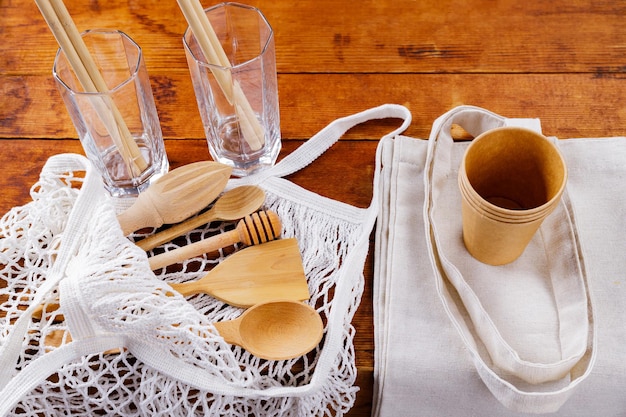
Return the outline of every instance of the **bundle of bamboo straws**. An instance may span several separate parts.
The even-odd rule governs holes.
[[[105,81],[75,25],[62,0],[34,0],[71,66],[78,80],[86,92],[107,92],[108,88]],[[148,166],[137,144],[133,138],[118,108],[109,96],[103,95],[100,100],[95,100],[94,105],[99,116],[106,127],[123,160],[127,166],[131,175],[135,177],[139,176]]]
[[[97,67],[62,0],[35,0],[36,3],[83,88],[87,92],[104,92],[108,91],[104,78]],[[242,135],[252,151],[260,150],[265,142],[265,131],[255,114],[239,82],[233,80],[230,72],[210,68],[229,103],[234,106],[238,119]],[[110,97],[102,95],[102,101],[96,101],[97,111],[132,175],[137,176],[145,170],[148,166],[117,107]],[[230,69],[231,64],[199,0],[177,0],[180,7],[208,63]]]
[[[229,103],[234,106],[240,127],[241,133],[252,151],[260,150],[265,142],[265,133],[238,81],[232,81],[232,73],[211,68],[212,72]],[[179,6],[205,58],[207,63],[225,68],[230,68],[231,64],[208,18],[205,13],[199,0],[177,0]]]

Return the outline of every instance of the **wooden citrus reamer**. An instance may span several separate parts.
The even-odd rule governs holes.
[[[133,204],[117,216],[120,225],[125,235],[145,227],[159,227],[164,224],[178,223],[197,213],[210,204],[222,191],[225,187],[232,171],[232,167],[213,161],[201,161],[181,166],[169,172],[158,179],[139,195]]]

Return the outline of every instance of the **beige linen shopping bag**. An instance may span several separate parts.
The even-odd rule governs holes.
[[[463,363],[466,353],[455,344],[441,345],[442,341],[451,339],[454,328],[473,363],[473,367],[493,396],[515,416],[517,412],[530,413],[556,412],[589,376],[596,359],[596,322],[573,208],[567,192],[558,208],[546,221],[523,255],[513,264],[495,267],[479,263],[467,253],[462,241],[461,202],[457,179],[458,168],[467,143],[453,143],[449,130],[456,123],[474,136],[496,127],[530,122],[503,118],[481,108],[462,105],[436,120],[428,142],[402,137],[384,142],[381,207],[377,235],[376,306],[378,387],[375,415],[384,415],[385,410],[411,409],[420,415],[457,415],[452,409],[476,410],[477,415],[510,415],[482,408],[489,400],[474,398],[478,388],[463,379],[469,376]],[[442,401],[437,411],[420,408],[420,398],[438,398],[437,386],[442,386],[441,394],[455,390],[455,402]],[[432,355],[438,372],[428,371],[428,355]],[[407,391],[399,392],[399,381],[404,381]],[[437,356],[449,358],[447,363]]]
[[[479,374],[494,395],[507,406],[524,411],[542,410],[555,412],[592,369],[591,354],[594,350],[594,329],[591,302],[571,205],[566,191],[559,206],[546,220],[523,255],[513,264],[496,267],[483,264],[472,258],[458,240],[458,222],[452,221],[459,208],[459,193],[450,184],[450,172],[458,172],[458,161],[452,154],[453,143],[450,132],[453,123],[458,124],[474,136],[504,124],[504,119],[480,108],[459,107],[436,120],[431,134],[425,169],[425,219],[427,240],[441,298],[447,311],[471,352]],[[540,335],[531,341],[532,335]]]

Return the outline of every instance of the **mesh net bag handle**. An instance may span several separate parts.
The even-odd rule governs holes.
[[[406,130],[412,119],[411,112],[404,106],[392,104],[386,104],[334,120],[304,143],[293,152],[286,156],[273,167],[255,174],[232,181],[233,186],[245,183],[259,183],[269,177],[283,177],[303,169],[314,161],[334,144],[350,129],[360,124],[377,119],[395,118],[403,120],[401,126],[383,137],[392,137]]]

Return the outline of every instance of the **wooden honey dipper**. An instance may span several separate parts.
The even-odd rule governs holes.
[[[207,253],[238,243],[242,243],[248,246],[263,243],[276,239],[281,235],[282,227],[279,217],[273,211],[261,211],[247,216],[240,220],[234,230],[216,235],[182,247],[150,257],[149,262],[151,269],[155,270]]]

